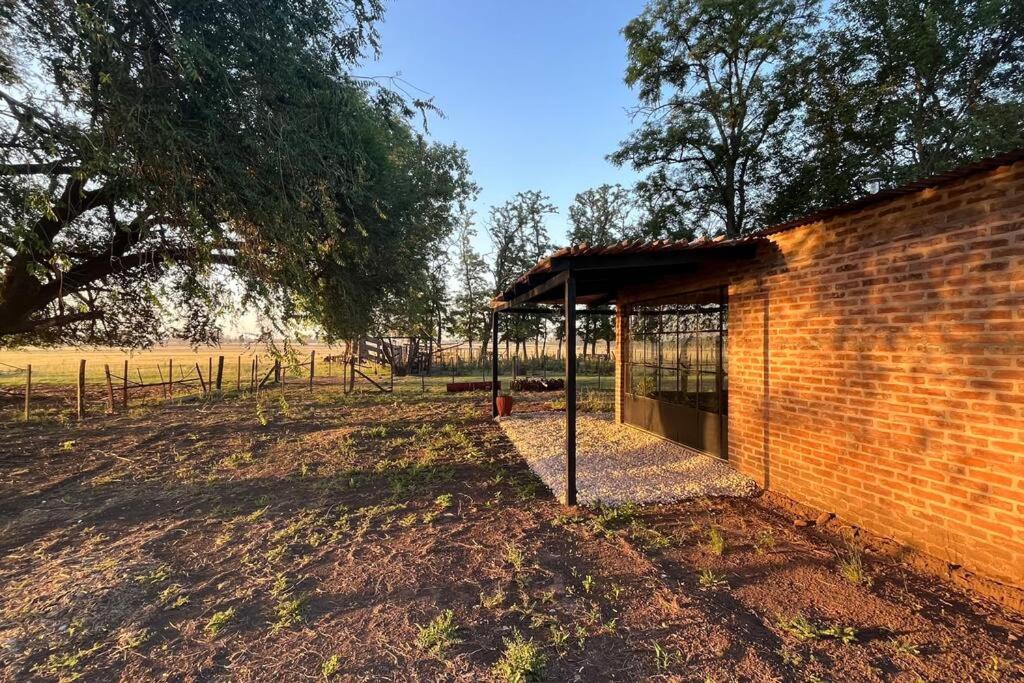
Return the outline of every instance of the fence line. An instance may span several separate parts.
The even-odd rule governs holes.
[[[97,404],[102,396],[106,414],[129,410],[133,396],[158,388],[160,398],[173,401],[177,389],[179,396],[198,395],[205,397],[225,390],[225,384],[230,385],[229,363],[224,355],[217,355],[215,364],[211,355],[204,364],[198,359],[178,363],[173,356],[154,363],[140,360],[132,366],[130,359],[123,359],[119,364],[101,363],[103,372],[99,380],[99,392],[93,394],[87,381],[87,359],[80,357],[74,382],[75,414],[79,420],[85,419],[91,401]],[[236,355],[234,391],[240,394],[244,391],[257,394],[269,385],[292,386],[299,380],[312,391],[318,379],[338,377],[340,386],[348,393],[354,391],[357,375],[368,379],[367,385],[393,390],[395,374],[386,367],[355,366],[353,353],[326,354],[318,359],[315,348],[305,357],[251,356],[243,374],[243,354]],[[438,353],[429,371],[420,375],[421,389],[426,390],[426,376],[451,376],[453,383],[460,377],[479,375],[486,382],[490,372],[490,354],[482,360],[475,347],[469,359],[447,346]],[[34,377],[31,363],[21,367],[0,361],[4,374],[24,374],[22,387],[0,387],[0,393],[22,400],[21,418],[29,421],[34,402],[56,399],[66,400],[66,393],[47,393],[45,389],[60,386],[44,382],[40,387],[38,367]],[[554,353],[536,356],[500,355],[501,374],[511,375],[513,379],[558,377],[564,369],[564,361]],[[577,355],[577,366],[579,374],[597,374],[599,390],[604,378],[614,373],[614,356],[603,354]]]

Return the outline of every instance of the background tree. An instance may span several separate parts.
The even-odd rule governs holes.
[[[558,211],[543,192],[531,190],[517,193],[514,198],[500,205],[491,207],[487,229],[492,243],[495,292],[503,291],[519,276],[547,254],[552,248],[546,225],[546,217]],[[525,341],[546,334],[546,321],[542,317],[530,315],[517,315],[511,318],[506,315],[502,323],[501,338],[506,341],[507,349],[509,342],[514,342],[517,354],[522,346],[525,352]]]
[[[25,0],[0,3],[0,322],[0,343],[103,343],[140,347],[174,334],[198,343],[218,337],[217,318],[231,303],[229,277],[239,284],[243,304],[281,325],[292,323],[322,326],[328,337],[361,335],[369,326],[378,305],[431,288],[429,261],[435,246],[451,232],[459,204],[472,192],[464,155],[458,148],[430,144],[408,124],[418,105],[349,72],[364,51],[377,49],[375,26],[382,12],[379,0],[253,0],[217,3],[170,0],[139,2]]]
[[[784,136],[800,103],[800,92],[793,83],[806,56],[806,40],[817,19],[817,2],[813,0],[651,0],[641,15],[624,28],[628,49],[627,85],[639,87],[641,125],[610,158],[617,164],[629,163],[638,170],[650,170],[642,188],[645,193],[675,207],[693,227],[737,236],[756,221],[768,170],[766,151],[771,140]],[[715,217],[715,225],[693,225],[707,216]]]
[[[701,223],[698,217],[686,214],[684,209],[676,200],[673,193],[662,191],[663,184],[643,180],[637,183],[633,191],[634,218],[623,238],[649,241],[660,240],[689,240],[694,238]],[[712,232],[717,228],[710,226],[708,231]]]
[[[482,340],[481,351],[485,354],[490,331],[490,321],[488,313],[488,304],[491,293],[487,278],[488,266],[485,260],[473,247],[473,240],[476,235],[472,212],[468,212],[461,221],[455,240],[454,255],[455,278],[459,288],[453,299],[451,329],[457,338],[467,341],[472,356],[474,340]]]
[[[830,26],[818,38],[800,125],[780,150],[779,183],[767,219],[778,221],[849,200],[873,190],[877,181],[886,187],[940,172],[975,158],[989,156],[1024,144],[1024,3],[1019,0],[935,0],[923,3],[909,0],[841,0],[832,6]]]
[[[570,231],[568,237],[571,244],[587,243],[591,245],[602,245],[609,244],[622,240],[631,232],[634,208],[632,192],[618,184],[612,185],[604,184],[576,194],[574,200],[569,208]]]
[[[634,206],[632,193],[620,185],[605,184],[577,194],[569,208],[570,231],[568,237],[571,244],[607,245],[624,239],[633,233]],[[582,316],[577,324],[583,345],[583,353],[586,354],[589,345],[592,354],[596,352],[597,341],[605,341],[607,345],[614,337],[614,326],[610,316]]]

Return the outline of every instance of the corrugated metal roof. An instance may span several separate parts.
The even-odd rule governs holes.
[[[767,236],[863,209],[930,188],[935,188],[967,179],[973,176],[1024,160],[1024,147],[1006,153],[961,166],[948,171],[856,199],[852,201],[779,224],[760,229],[742,237],[732,239],[718,238],[700,238],[693,240],[624,241],[607,245],[589,245],[585,243],[561,248],[541,260],[522,275],[502,293],[494,298],[495,302],[509,300],[514,297],[518,290],[541,274],[551,270],[559,261],[598,256],[626,256],[720,247],[729,247],[764,240]]]
[[[541,260],[518,278],[501,294],[493,301],[504,301],[512,298],[533,279],[543,273],[550,271],[561,261],[607,256],[623,256],[657,254],[676,252],[687,250],[708,249],[731,247],[761,241],[763,237],[752,234],[733,239],[717,238],[700,238],[692,240],[659,240],[655,241],[629,240],[607,245],[590,245],[585,243],[561,248]]]

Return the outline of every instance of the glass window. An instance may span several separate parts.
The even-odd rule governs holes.
[[[726,410],[725,393],[727,382],[724,352],[726,336],[727,305],[722,290],[714,289],[690,294],[673,303],[634,306],[629,314],[628,341],[630,351],[626,368],[628,375],[627,392],[633,395],[672,403],[687,404],[704,411],[717,412]]]

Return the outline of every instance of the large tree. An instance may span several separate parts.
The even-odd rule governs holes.
[[[857,197],[876,188],[934,174],[968,161],[1024,144],[1024,1],[1015,0],[841,0],[833,5],[830,26],[818,36],[813,67],[808,73],[806,98],[800,125],[779,152],[779,184],[768,213],[769,220],[782,220]]]
[[[501,292],[514,282],[517,277],[530,268],[550,251],[552,246],[546,227],[547,216],[557,213],[557,209],[543,192],[530,190],[517,193],[513,198],[500,205],[491,206],[487,229],[492,242],[494,287],[496,292]],[[530,315],[518,315],[511,318],[505,315],[501,335],[505,342],[514,341],[517,349],[528,339],[544,333],[546,324],[542,317]]]
[[[765,153],[771,141],[785,135],[801,98],[793,80],[806,56],[806,40],[817,19],[817,0],[651,0],[641,15],[630,22],[623,31],[629,48],[625,83],[638,89],[642,124],[610,158],[617,163],[629,163],[636,169],[650,171],[640,189],[646,195],[658,198],[657,205],[676,207],[689,221],[691,228],[737,236],[756,221],[769,167]]]
[[[452,313],[452,330],[456,337],[467,341],[472,355],[474,341],[482,340],[481,350],[485,352],[490,329],[489,325],[488,304],[491,292],[487,278],[488,267],[484,259],[474,248],[473,243],[476,233],[472,211],[468,212],[463,218],[456,234],[454,249],[454,259],[455,278],[458,288],[453,300]]]
[[[635,235],[634,219],[635,207],[632,193],[620,185],[604,185],[577,193],[569,209],[570,230],[569,238],[570,244],[606,245]],[[579,324],[579,333],[583,343],[583,353],[587,353],[588,344],[595,351],[597,341],[602,340],[609,344],[614,337],[614,328],[612,318],[605,316],[583,316]]]
[[[630,191],[618,184],[605,184],[576,194],[568,210],[570,223],[569,240],[571,244],[609,244],[620,240],[633,233],[634,209],[634,200]]]
[[[379,0],[247,0],[236,2],[196,2],[192,0],[0,0],[0,343],[107,343],[136,347],[176,334],[197,342],[217,338],[217,319],[237,286],[243,304],[275,321],[321,325],[330,337],[363,333],[379,303],[430,286],[428,258],[454,225],[456,207],[471,189],[462,150],[430,144],[409,125],[418,105],[350,72],[366,50],[376,50],[375,24],[382,12]]]

